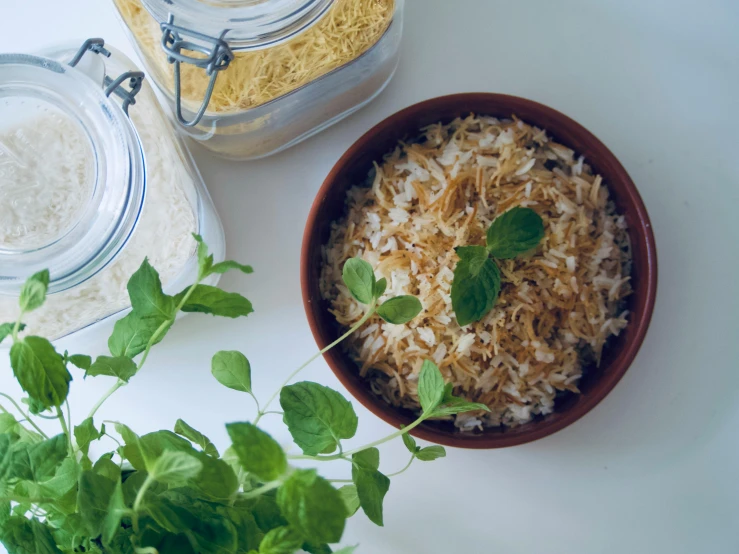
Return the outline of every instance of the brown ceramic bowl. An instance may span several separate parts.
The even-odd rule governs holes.
[[[554,413],[515,428],[490,428],[481,432],[460,434],[450,422],[428,422],[416,428],[411,434],[428,441],[449,446],[469,448],[494,448],[512,446],[540,439],[566,427],[591,410],[614,388],[634,359],[645,337],[655,302],[657,283],[657,263],[654,237],[646,209],[634,184],[621,164],[602,142],[572,119],[546,106],[521,98],[499,94],[469,93],[435,98],[409,107],[384,120],[359,139],[337,162],[320,189],[309,214],[302,247],[301,278],[304,305],[311,328],[319,347],[323,348],[339,336],[339,328],[319,292],[319,278],[322,261],[321,248],[328,240],[331,223],[345,215],[345,196],[349,188],[365,181],[373,161],[379,160],[401,140],[410,140],[419,135],[422,127],[438,122],[446,122],[475,113],[508,119],[514,114],[526,122],[547,130],[554,139],[583,155],[595,172],[602,175],[620,212],[626,216],[633,249],[633,266],[632,281],[634,292],[629,299],[630,323],[620,336],[612,338],[605,348],[600,368],[589,368],[580,382],[581,394],[565,396],[556,402]],[[395,427],[409,423],[415,419],[414,413],[390,405],[372,393],[366,381],[359,377],[357,366],[341,348],[334,348],[325,355],[325,359],[343,385],[370,411]]]

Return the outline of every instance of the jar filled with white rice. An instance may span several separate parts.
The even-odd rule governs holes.
[[[24,279],[36,272],[48,268],[51,276],[47,301],[40,309],[24,316],[28,333],[57,339],[106,320],[121,317],[130,306],[125,284],[146,257],[160,273],[165,290],[173,294],[193,282],[197,274],[196,246],[192,233],[200,234],[218,259],[223,259],[225,247],[222,226],[206,189],[188,151],[163,112],[145,78],[127,57],[95,38],[84,43],[54,48],[39,55],[12,54],[0,55],[0,321],[15,321],[18,315],[17,296]]]
[[[149,76],[171,104],[180,129],[218,155],[232,159],[255,159],[270,155],[296,144],[352,113],[374,99],[391,79],[398,65],[404,0],[231,0],[227,1],[179,0],[113,0]]]

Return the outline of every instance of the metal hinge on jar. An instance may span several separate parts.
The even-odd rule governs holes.
[[[136,103],[135,97],[141,89],[146,75],[140,71],[128,71],[114,79],[106,74],[104,78],[104,94],[109,97],[113,93],[122,100],[122,108],[125,114],[128,115],[128,107]],[[68,65],[72,67],[76,66],[87,52],[90,52],[108,57],[112,54],[104,48],[104,40],[100,38],[92,38],[85,41]],[[127,81],[129,81],[127,91],[122,85]]]
[[[167,56],[168,63],[174,64],[174,82],[175,112],[178,122],[186,127],[194,127],[200,122],[206,111],[213,93],[218,72],[226,69],[235,57],[228,43],[224,40],[228,30],[224,30],[218,38],[213,37],[174,25],[174,16],[170,14],[167,22],[161,24],[162,34],[162,46]],[[182,114],[181,63],[188,63],[205,70],[210,77],[209,84],[202,105],[192,120],[186,121]],[[205,57],[197,57],[186,55],[183,51],[198,52]]]

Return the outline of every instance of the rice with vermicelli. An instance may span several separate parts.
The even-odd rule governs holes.
[[[344,344],[362,374],[370,379],[374,391],[393,404],[418,410],[417,379],[424,359],[434,359],[457,395],[488,405],[492,411],[456,415],[455,424],[465,430],[488,426],[520,424],[552,411],[556,397],[564,392],[579,393],[578,383],[586,366],[599,363],[607,338],[619,334],[628,323],[623,301],[630,292],[631,256],[625,219],[617,213],[603,179],[571,150],[550,140],[545,131],[518,121],[471,116],[446,125],[438,124],[427,127],[418,141],[400,145],[370,172],[369,182],[351,189],[347,195],[347,218],[333,224],[329,243],[324,247],[321,290],[339,324],[349,326],[361,319],[365,308],[355,301],[340,279],[344,261],[358,255],[373,266],[378,277],[385,277],[389,285],[383,299],[407,293],[419,297],[425,310],[408,325],[391,325],[374,316]],[[528,256],[499,261],[503,285],[496,305],[482,320],[462,328],[456,323],[450,293],[458,246],[485,243],[485,233],[495,217],[515,206],[529,206],[543,218],[546,234],[536,252]]]

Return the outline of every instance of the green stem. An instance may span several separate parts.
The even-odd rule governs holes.
[[[134,530],[137,534],[139,532],[138,517],[138,512],[144,499],[144,495],[155,481],[151,474],[147,474],[147,476],[144,482],[138,492],[132,507],[132,521]]]
[[[343,335],[333,342],[318,352],[298,368],[289,376],[278,390],[271,397],[264,406],[265,410],[276,398],[282,389],[286,386],[306,367],[322,355],[339,344],[355,332],[374,315],[376,307],[376,299],[372,301],[366,314],[352,327]],[[254,422],[255,426],[257,424],[264,412],[260,412]]]
[[[394,477],[399,475],[405,472],[412,464],[415,459],[415,455],[412,455],[409,461],[406,466],[402,469],[398,471],[391,474],[388,474],[387,477]]]
[[[283,483],[280,481],[272,481],[254,489],[247,492],[241,494],[241,498],[248,499],[255,498],[264,494],[279,487]]]
[[[16,409],[36,430],[43,438],[47,439],[49,438],[33,421],[30,417],[16,402],[13,398],[8,395],[4,393],[0,393],[0,396],[5,398],[11,402]]]
[[[113,394],[120,388],[124,386],[126,383],[119,379],[99,400],[94,406],[88,415],[88,418],[93,418],[96,413],[103,404]]]
[[[200,284],[201,276],[189,289],[175,309],[172,317],[164,321],[156,330],[148,342],[140,362],[137,364],[139,372],[145,363],[152,348],[163,333],[174,323],[176,316],[181,310],[196,288]],[[118,380],[114,386],[109,389],[93,408],[87,418],[92,418],[107,399],[119,389],[128,384],[124,381]]]
[[[12,332],[12,337],[14,343],[18,340],[18,334],[20,327],[21,323],[21,319],[25,313],[22,309],[19,314],[18,318],[15,323]]]
[[[72,443],[70,432],[63,414],[60,408],[56,407],[57,414],[63,431],[67,438],[68,448],[69,453],[70,457],[74,459],[74,449]]]
[[[320,461],[330,461],[340,459],[348,459],[352,455],[367,449],[377,446],[401,436],[421,424],[427,418],[427,414],[422,414],[419,418],[407,426],[383,438],[363,446],[344,453],[339,453],[331,455],[318,456],[302,455],[296,455],[288,456],[288,459],[295,460],[299,460],[306,459]]]

